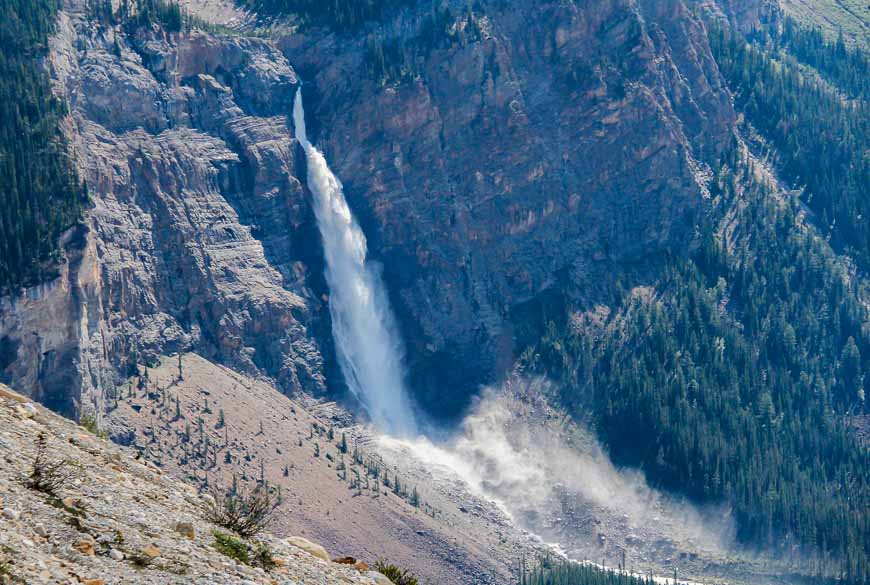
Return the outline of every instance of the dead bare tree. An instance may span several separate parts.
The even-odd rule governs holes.
[[[51,460],[48,454],[48,439],[46,433],[39,433],[36,442],[37,451],[26,483],[29,488],[57,497],[60,490],[75,478],[79,470],[70,460]]]
[[[204,507],[204,516],[207,521],[232,531],[244,537],[252,537],[262,531],[270,522],[274,512],[280,504],[280,497],[272,492],[267,485],[258,485],[249,491],[245,491],[237,489],[213,489],[211,493],[212,499]]]

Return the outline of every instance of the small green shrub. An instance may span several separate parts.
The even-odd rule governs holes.
[[[78,468],[71,462],[67,460],[51,460],[48,453],[48,439],[45,433],[39,433],[36,442],[36,455],[25,484],[31,489],[44,493],[56,499],[60,490],[77,476]]]
[[[245,565],[251,565],[250,551],[248,545],[240,539],[229,534],[214,530],[213,535],[215,539],[215,548],[223,554]]]
[[[255,542],[252,546],[242,539],[229,534],[214,530],[213,535],[215,539],[215,545],[216,550],[240,563],[251,566],[261,567],[267,571],[274,569],[277,565],[274,560],[272,551],[268,544],[261,542]]]
[[[419,585],[417,578],[412,575],[409,575],[409,571],[400,568],[393,564],[388,564],[383,560],[378,560],[375,565],[375,570],[387,577],[390,581],[396,585]]]
[[[261,567],[267,571],[274,569],[277,565],[274,560],[273,552],[267,543],[257,542],[254,546],[254,564]]]
[[[0,583],[5,584],[16,584],[27,585],[27,582],[22,578],[13,572],[11,564],[6,561],[0,561]]]

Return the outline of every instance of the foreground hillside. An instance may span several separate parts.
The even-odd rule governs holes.
[[[192,352],[181,356],[166,356],[152,367],[139,366],[140,375],[132,377],[112,402],[102,425],[115,440],[128,443],[163,470],[205,490],[209,484],[252,486],[262,478],[288,496],[276,513],[275,533],[283,536],[302,535],[324,545],[327,549],[363,559],[386,558],[413,571],[424,583],[443,585],[510,583],[518,559],[536,554],[529,542],[492,504],[473,496],[460,484],[451,484],[444,494],[437,490],[431,475],[414,473],[407,458],[395,464],[384,459],[370,430],[351,423],[350,415],[336,404],[289,399],[264,380],[256,380],[211,362]]]
[[[216,527],[204,521],[199,512],[204,502],[196,491],[135,456],[132,450],[115,445],[0,386],[0,583],[83,583],[87,585],[154,583],[288,584],[389,583],[381,575],[322,560],[267,533],[255,538],[270,549],[275,565],[270,571],[242,564],[216,550]],[[39,435],[44,434],[51,462],[68,460],[76,476],[58,490],[56,497],[26,487],[25,480],[32,470]]]

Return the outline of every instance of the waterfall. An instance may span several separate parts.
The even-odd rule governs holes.
[[[329,168],[323,154],[308,141],[301,89],[296,94],[293,113],[296,137],[305,152],[308,170],[307,181],[314,200],[314,209],[323,244],[326,266],[325,275],[330,291],[329,302],[333,335],[340,365],[348,386],[363,404],[378,430],[398,436],[413,436],[416,431],[416,422],[404,384],[403,349],[379,270],[366,260],[367,245],[365,236],[345,200],[342,184]]]

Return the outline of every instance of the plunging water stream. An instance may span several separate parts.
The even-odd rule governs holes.
[[[330,170],[323,154],[308,141],[301,89],[295,97],[294,112],[295,134],[306,154],[308,170],[308,185],[314,197],[314,208],[319,230],[322,237],[326,264],[326,278],[330,291],[329,302],[334,340],[343,374],[350,389],[362,402],[378,430],[393,435],[410,437],[416,433],[417,425],[404,383],[403,348],[380,274],[367,258],[367,245],[365,236],[353,215],[345,199],[341,182]]]

